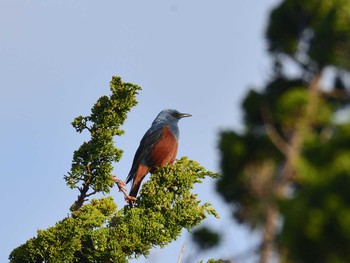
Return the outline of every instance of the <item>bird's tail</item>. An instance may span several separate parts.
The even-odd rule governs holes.
[[[131,189],[129,195],[135,197],[136,197],[140,187],[140,184],[134,184]]]
[[[137,183],[133,184],[133,185],[129,193],[129,196],[136,198],[137,195],[141,184],[140,183],[136,184]],[[131,208],[133,206],[135,201],[133,200],[129,200],[129,204]]]
[[[133,180],[132,186],[130,192],[129,191],[129,196],[134,197],[136,201],[136,197],[138,193],[141,183],[144,178],[149,171],[150,169],[150,167],[143,165],[139,165],[135,175],[131,176],[131,177]],[[134,206],[133,205],[135,201],[130,200],[129,203],[130,206]]]

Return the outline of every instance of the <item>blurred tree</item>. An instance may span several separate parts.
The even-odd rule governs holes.
[[[221,156],[222,177],[218,180],[217,191],[232,207],[235,220],[253,229],[261,229],[262,239],[259,251],[260,263],[271,262],[271,258],[277,258],[281,262],[350,262],[350,120],[349,116],[350,68],[350,0],[284,0],[272,10],[266,33],[269,50],[274,63],[273,74],[267,85],[259,90],[250,90],[242,103],[245,128],[243,132],[225,131],[221,133],[219,145]]]
[[[157,246],[163,247],[173,241],[180,235],[183,228],[190,229],[199,224],[209,214],[218,217],[215,211],[208,203],[200,204],[195,195],[190,192],[194,183],[199,183],[207,176],[216,178],[217,174],[207,171],[197,163],[186,158],[182,158],[173,165],[166,166],[151,175],[151,179],[143,185],[136,204],[133,208],[127,206],[119,210],[111,197],[95,199],[86,204],[87,198],[98,193],[109,193],[116,180],[111,174],[113,167],[112,163],[118,161],[122,155],[122,151],[114,146],[113,136],[124,134],[120,127],[124,122],[130,109],[137,104],[135,97],[140,88],[136,85],[122,82],[119,77],[113,77],[110,86],[112,95],[101,97],[92,108],[91,115],[76,117],[72,124],[77,132],[89,131],[91,140],[83,143],[79,149],[74,152],[71,170],[65,177],[68,186],[79,191],[78,197],[71,207],[71,214],[48,229],[38,231],[37,236],[30,239],[24,244],[14,249],[9,256],[10,262],[16,263],[43,262],[51,263],[62,262],[126,262],[131,258],[149,254],[152,247]]]
[[[192,232],[192,238],[195,243],[196,244],[197,244],[199,248],[203,250],[211,248],[216,246],[219,245],[219,244],[221,240],[221,236],[217,233],[213,231],[209,228],[205,227],[202,227]]]

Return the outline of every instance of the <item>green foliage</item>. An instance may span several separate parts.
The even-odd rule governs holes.
[[[221,240],[221,236],[217,233],[206,227],[202,227],[202,228],[195,230],[192,234],[192,238],[196,245],[202,250],[212,248],[219,245],[219,244]]]
[[[220,134],[219,149],[220,149],[222,174],[217,183],[217,191],[232,208],[234,218],[239,222],[262,231],[261,262],[269,262],[269,256],[275,248],[281,262],[322,262],[333,263],[350,261],[349,245],[350,241],[350,197],[349,193],[350,175],[350,125],[349,118],[339,121],[339,113],[348,114],[350,84],[348,78],[350,71],[350,0],[284,0],[272,10],[266,33],[269,50],[275,62],[275,73],[265,87],[255,90],[250,90],[242,103],[245,128],[243,132],[225,131]],[[327,75],[329,88],[324,88],[325,69],[331,69],[335,75]],[[292,76],[287,72],[290,65],[296,69]]]
[[[222,174],[217,183],[217,189],[220,195],[224,197],[225,201],[231,204],[234,208],[234,217],[239,223],[244,223],[253,228],[262,225],[267,203],[263,202],[270,192],[272,175],[274,170],[278,168],[275,162],[283,159],[282,155],[271,142],[265,133],[248,133],[244,135],[240,135],[232,131],[221,132],[219,146],[221,153],[221,164]],[[258,178],[255,176],[259,174]]]
[[[272,11],[269,24],[267,30],[267,37],[270,51],[277,53],[282,53],[292,57],[302,64],[310,71],[320,70],[326,66],[333,65],[345,68],[349,68],[350,55],[349,51],[350,41],[350,32],[348,27],[350,8],[350,2],[346,0],[310,0],[306,1],[300,0],[285,0]]]
[[[10,258],[10,262],[101,262],[103,261],[84,261],[87,259],[93,257],[93,255],[103,251],[106,246],[106,233],[101,232],[101,227],[108,222],[115,213],[116,206],[111,197],[98,200],[92,200],[91,204],[88,204],[81,208],[78,214],[74,218],[68,217],[56,223],[56,225],[45,230],[39,230],[36,237],[29,240],[24,244],[12,251]],[[80,261],[78,256],[82,257]],[[81,254],[84,250],[84,255]]]
[[[110,83],[110,89],[112,93],[110,96],[102,96],[95,104],[92,108],[89,116],[77,116],[72,123],[77,132],[81,132],[85,130],[90,131],[91,138],[88,142],[84,142],[78,150],[74,152],[71,170],[65,177],[68,186],[72,188],[78,188],[80,192],[80,196],[71,209],[73,211],[79,209],[84,201],[86,196],[99,192],[109,193],[110,189],[114,183],[112,179],[111,174],[113,167],[112,163],[119,161],[122,155],[122,150],[114,146],[113,136],[117,135],[121,135],[125,132],[119,128],[125,121],[128,113],[137,103],[135,96],[140,88],[136,85],[122,82],[120,77],[113,77]]]
[[[218,216],[216,212],[209,203],[201,204],[196,195],[191,193],[194,183],[200,183],[207,176],[214,178],[218,176],[202,167],[196,162],[183,157],[173,165],[166,166],[152,174],[151,179],[143,185],[135,207],[131,208],[127,206],[119,210],[111,197],[93,199],[90,203],[84,204],[88,197],[98,192],[109,193],[114,184],[111,173],[112,163],[121,159],[122,151],[114,146],[113,136],[124,134],[120,127],[124,122],[130,109],[137,104],[135,97],[140,87],[129,83],[123,83],[119,77],[113,77],[110,85],[112,94],[108,97],[104,96],[99,99],[93,107],[89,116],[79,116],[71,123],[77,132],[90,131],[91,138],[88,142],[84,142],[78,150],[74,153],[71,171],[65,178],[70,188],[78,188],[80,195],[71,208],[71,215],[45,230],[38,230],[37,235],[12,251],[9,257],[11,263],[34,263],[95,262],[107,263],[112,262],[128,262],[129,259],[143,255],[148,255],[151,249],[156,246],[162,247],[170,243],[180,235],[183,228],[190,230],[209,215]]]
[[[313,172],[306,166],[299,167],[299,188],[292,200],[285,200],[281,202],[281,210],[285,219],[284,226],[279,238],[279,242],[284,249],[288,248],[288,257],[297,262],[300,258],[305,262],[315,261],[316,262],[348,262],[350,258],[349,246],[350,242],[350,233],[349,229],[350,221],[350,193],[348,187],[350,184],[350,153],[349,148],[350,134],[349,132],[350,124],[344,124],[336,127],[333,135],[328,141],[324,142],[317,140],[308,143],[305,152],[305,159],[308,160],[308,166],[313,168]],[[300,247],[300,242],[302,242],[302,250]],[[302,220],[303,224],[299,224]]]
[[[212,259],[210,259],[206,262],[209,263],[230,263],[232,262],[228,260],[224,260],[220,259],[218,260]],[[197,262],[199,263],[203,263],[203,261],[199,261],[201,262]]]
[[[10,262],[126,262],[131,258],[149,254],[150,250],[155,246],[163,247],[173,241],[180,235],[183,228],[190,229],[199,224],[208,214],[218,217],[215,211],[208,203],[200,204],[195,195],[190,192],[194,183],[199,183],[207,176],[214,177],[218,175],[207,171],[197,163],[186,158],[182,158],[173,165],[166,166],[152,175],[150,180],[144,184],[136,206],[132,208],[126,207],[118,211],[112,197],[103,198],[98,200],[94,199],[90,203],[83,206],[73,217],[65,218],[54,226],[45,230],[39,230],[37,237],[30,239],[23,245],[15,249],[10,256]]]
[[[303,87],[303,80],[299,78],[293,79],[289,79],[283,76],[278,76],[267,84],[265,89],[261,92],[250,90],[247,96],[243,101],[242,105],[246,128],[260,130],[264,126],[265,122],[263,118],[262,111],[267,108],[270,109],[271,119],[275,119],[278,118],[278,114],[280,114],[278,110],[278,105],[277,105],[279,97],[287,91],[292,91],[298,88]]]

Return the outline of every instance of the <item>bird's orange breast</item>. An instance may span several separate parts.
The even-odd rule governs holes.
[[[164,126],[163,130],[162,135],[159,140],[155,145],[150,154],[154,166],[158,168],[160,168],[167,164],[172,164],[175,160],[178,148],[178,142],[177,140],[171,131],[168,126]]]

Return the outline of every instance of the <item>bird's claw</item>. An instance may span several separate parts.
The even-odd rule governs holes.
[[[125,195],[125,199],[127,203],[128,202],[131,207],[134,205],[137,199],[138,198],[129,195]]]
[[[117,177],[113,175],[112,178],[113,181],[117,184],[119,191],[123,193],[125,197],[126,196],[127,196],[126,190],[127,191],[125,187],[126,185],[127,184],[123,181],[119,179],[117,179]]]
[[[125,188],[126,184],[125,182],[119,179],[114,175],[113,174],[112,179],[117,185],[119,190],[119,191],[123,193],[126,202],[130,202],[129,203],[132,207],[137,199],[136,197],[131,196],[127,194],[127,189]]]

